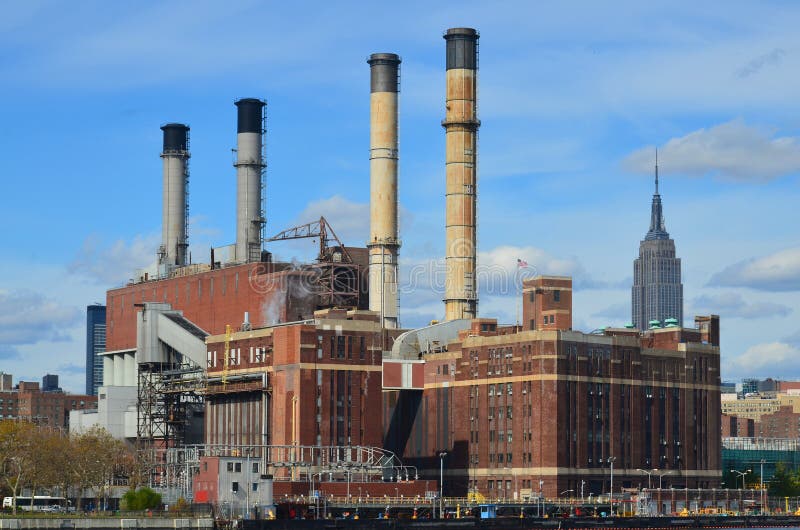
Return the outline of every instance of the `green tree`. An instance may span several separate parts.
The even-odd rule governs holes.
[[[800,478],[797,473],[789,469],[782,463],[778,463],[774,474],[768,486],[769,494],[776,497],[794,497],[800,495]]]
[[[125,493],[122,498],[121,502],[123,510],[138,511],[160,507],[162,502],[162,496],[146,486],[137,490],[132,489]]]

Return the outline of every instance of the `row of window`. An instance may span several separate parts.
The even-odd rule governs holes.
[[[234,472],[238,473],[242,471],[242,462],[237,462],[229,461],[226,466],[227,472]],[[251,462],[251,472],[255,474],[259,472],[259,462]]]

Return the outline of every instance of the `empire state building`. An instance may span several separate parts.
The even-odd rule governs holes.
[[[656,160],[655,171],[655,192],[652,199],[650,227],[644,239],[640,242],[639,257],[634,260],[634,277],[632,289],[632,324],[639,329],[647,329],[658,320],[660,325],[671,324],[683,325],[683,286],[681,282],[681,259],[676,257],[675,243],[666,230],[662,210],[662,203],[658,188],[658,165]],[[674,319],[677,321],[666,323],[667,319]]]

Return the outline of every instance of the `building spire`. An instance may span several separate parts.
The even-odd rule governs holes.
[[[646,240],[661,239],[669,239],[669,235],[666,230],[663,215],[661,198],[659,192],[657,148],[656,149],[655,174],[655,192],[653,196],[651,208],[651,220],[649,230],[645,238]]]
[[[657,195],[659,194],[658,183],[659,185],[658,174],[658,151],[656,146],[655,151],[655,194]]]

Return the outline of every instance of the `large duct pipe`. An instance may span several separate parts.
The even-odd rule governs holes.
[[[446,248],[445,315],[446,321],[477,317],[476,238],[477,149],[477,133],[480,123],[477,117],[476,95],[477,91],[478,45],[479,33],[473,28],[451,28],[443,35],[446,42],[446,116],[442,123],[446,133]]]
[[[186,265],[186,261],[188,242],[187,225],[188,209],[187,201],[188,171],[188,160],[190,156],[188,148],[189,127],[183,124],[170,123],[161,127],[163,134],[163,147],[161,155],[163,162],[162,238],[162,244],[159,250],[159,264],[170,266],[181,266]]]
[[[255,98],[245,98],[234,102],[238,109],[237,146],[237,158],[234,164],[237,170],[237,204],[236,208],[237,222],[235,253],[235,260],[242,263],[260,261],[261,255],[262,228],[264,224],[264,215],[262,207],[262,176],[265,165],[262,152],[263,142],[263,117],[265,102]]]
[[[398,327],[398,268],[397,259],[400,243],[398,237],[398,208],[397,185],[398,157],[398,116],[399,66],[401,60],[398,55],[389,53],[377,53],[371,55],[368,61],[371,74],[370,122],[370,238],[367,245],[369,249],[369,298],[370,310],[380,312],[384,328],[394,328]]]

